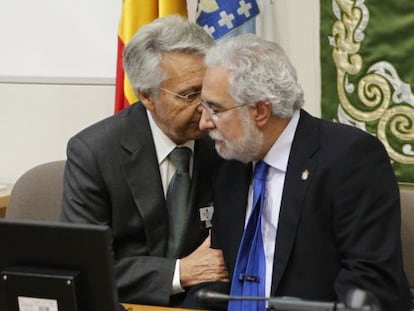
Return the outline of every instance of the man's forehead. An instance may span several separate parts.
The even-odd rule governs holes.
[[[194,70],[190,70],[183,72],[177,72],[170,76],[165,80],[173,82],[175,80],[181,80],[192,81],[202,81],[204,75],[205,69],[206,68],[201,68]]]
[[[204,70],[197,70],[195,71],[190,71],[185,73],[177,74],[173,75],[164,81],[168,84],[177,84],[175,83],[184,84],[189,86],[198,85],[202,85],[204,73]]]

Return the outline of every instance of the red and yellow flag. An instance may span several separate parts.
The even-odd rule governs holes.
[[[130,84],[124,72],[122,61],[122,55],[125,46],[137,31],[142,26],[150,22],[159,17],[177,13],[187,17],[186,0],[123,0],[121,17],[119,25],[117,63],[116,76],[115,103],[115,112],[118,112],[133,103],[137,101]]]

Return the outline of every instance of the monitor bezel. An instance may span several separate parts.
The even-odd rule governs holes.
[[[62,271],[78,271],[76,303],[79,311],[99,310],[104,311],[117,311],[122,309],[118,299],[115,283],[115,277],[113,267],[112,242],[111,230],[108,226],[76,223],[65,223],[45,221],[21,220],[13,220],[1,219],[0,224],[0,247],[1,251],[0,260],[0,272],[11,267],[23,267],[42,270],[46,269]],[[5,310],[6,302],[12,300],[17,307],[17,297],[6,297],[5,281],[0,279],[0,309]],[[43,283],[39,282],[40,286],[48,287]],[[60,307],[59,311],[64,310]]]

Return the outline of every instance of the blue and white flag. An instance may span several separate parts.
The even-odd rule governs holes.
[[[196,23],[200,25],[216,40],[231,32],[233,32],[241,26],[250,28],[247,31],[243,29],[243,32],[254,32],[255,28],[254,17],[259,14],[259,8],[256,0],[199,0],[196,15]]]

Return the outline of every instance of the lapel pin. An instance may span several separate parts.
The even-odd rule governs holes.
[[[303,181],[307,180],[309,176],[309,171],[310,170],[306,169],[302,172],[301,178]]]

